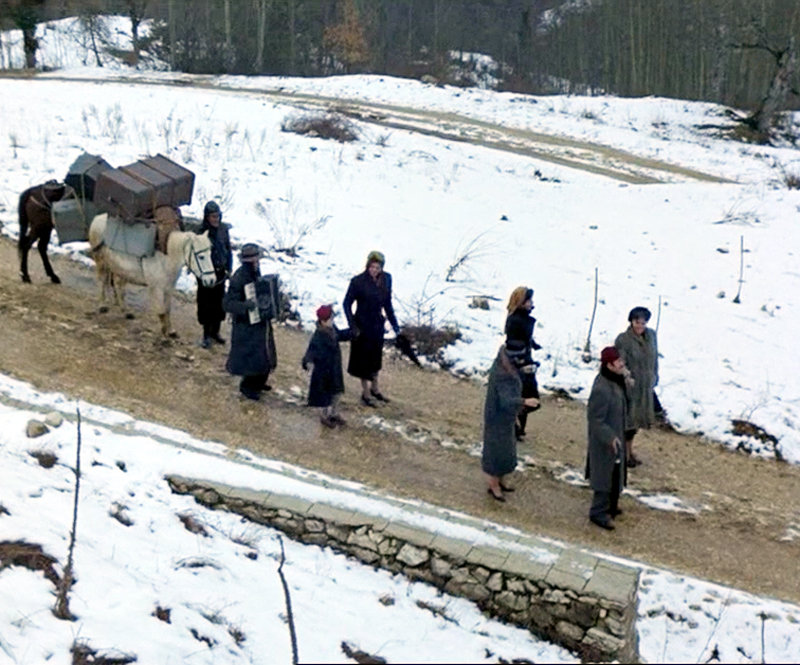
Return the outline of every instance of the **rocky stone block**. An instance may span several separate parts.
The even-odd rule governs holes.
[[[56,411],[52,411],[47,413],[44,419],[45,424],[51,427],[55,428],[60,427],[64,419],[61,413]]]
[[[342,543],[346,543],[351,531],[346,527],[328,523],[325,528],[325,532],[333,539]]]
[[[503,590],[503,584],[504,582],[502,573],[498,572],[494,572],[489,578],[486,583],[486,587],[490,590],[494,592],[498,592]]]
[[[351,547],[348,551],[354,556],[363,562],[371,565],[379,560],[380,557],[376,551],[371,550],[355,546]]]
[[[370,538],[368,533],[364,530],[359,529],[350,533],[346,541],[348,545],[355,545],[355,546],[373,551],[377,553],[378,551],[378,545]]]
[[[584,636],[584,630],[580,627],[565,621],[560,621],[555,626],[557,635],[563,640],[565,644],[571,648],[575,648],[580,643]]]
[[[43,435],[50,431],[45,423],[39,420],[32,419],[28,421],[26,428],[26,436],[29,438],[35,438]]]
[[[490,571],[483,567],[478,566],[471,569],[471,574],[479,583],[485,584],[490,576]]]
[[[319,520],[308,519],[304,521],[306,530],[313,533],[321,533],[325,531],[325,523]]]
[[[400,549],[396,558],[401,562],[409,566],[414,567],[418,566],[429,560],[430,556],[429,551],[424,548],[416,547],[406,542]]]
[[[444,559],[434,556],[431,560],[431,572],[438,577],[447,579],[452,575],[452,565]]]
[[[527,609],[529,603],[526,596],[521,596],[509,591],[505,591],[495,595],[495,602],[502,607],[512,611],[521,611]]]
[[[582,641],[583,644],[591,648],[596,648],[609,657],[613,658],[621,651],[624,646],[623,641],[605,632],[598,628],[594,627],[587,631]]]

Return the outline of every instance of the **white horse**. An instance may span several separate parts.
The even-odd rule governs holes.
[[[134,318],[127,312],[124,300],[124,289],[126,284],[131,283],[148,287],[151,303],[155,307],[161,323],[161,331],[164,337],[177,337],[177,333],[172,329],[170,319],[171,297],[180,272],[184,265],[207,287],[215,286],[216,278],[211,258],[211,245],[207,232],[199,235],[192,232],[172,231],[166,241],[166,253],[156,251],[153,256],[141,258],[110,249],[104,242],[104,235],[107,223],[107,214],[99,214],[93,220],[89,229],[89,241],[96,266],[100,290],[100,312],[106,312],[109,308],[105,305],[108,288],[113,291],[114,300],[128,318]]]

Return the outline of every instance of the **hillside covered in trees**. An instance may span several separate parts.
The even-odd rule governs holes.
[[[541,94],[567,92],[629,96],[654,95],[724,103],[739,108],[757,108],[769,93],[778,108],[799,108],[796,43],[800,31],[800,3],[791,0],[493,0],[5,0],[0,6],[2,28],[22,28],[29,53],[28,67],[35,66],[35,24],[42,21],[78,14],[91,29],[100,15],[114,13],[131,17],[136,42],[131,51],[150,48],[173,69],[196,73],[297,75],[308,76],[363,72],[415,77],[427,75],[446,83],[466,83],[462,69],[452,69],[453,57],[470,64],[469,54],[486,54],[493,58],[498,89]],[[144,19],[156,20],[146,38],[138,38],[138,27]]]

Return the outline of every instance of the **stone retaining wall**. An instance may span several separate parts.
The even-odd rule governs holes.
[[[635,663],[638,659],[634,622],[636,614],[635,601],[638,578],[637,570],[570,549],[547,545],[546,557],[535,557],[521,547],[491,547],[431,533],[405,524],[291,496],[233,488],[219,484],[171,476],[166,479],[175,493],[192,495],[202,505],[239,514],[255,522],[277,528],[299,542],[325,546],[352,556],[365,563],[429,583],[450,594],[470,599],[488,614],[528,629],[538,636],[562,645],[589,661],[610,660]]]

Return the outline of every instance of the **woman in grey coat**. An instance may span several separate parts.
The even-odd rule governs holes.
[[[498,501],[505,501],[504,492],[515,491],[503,482],[503,478],[514,470],[517,464],[516,440],[514,426],[519,411],[524,407],[537,408],[540,400],[533,398],[521,398],[522,385],[517,367],[525,361],[525,349],[510,351],[503,345],[490,369],[484,411],[484,429],[482,459],[482,469],[487,479],[489,494]]]
[[[625,429],[625,435],[628,467],[638,466],[642,462],[633,454],[633,440],[638,429],[649,428],[655,421],[654,398],[654,388],[658,383],[658,353],[656,332],[646,326],[652,314],[646,307],[637,306],[630,311],[628,319],[630,324],[628,329],[616,337],[615,345],[629,371],[632,382],[628,389],[628,408]]]
[[[594,493],[589,515],[592,522],[604,529],[614,529],[613,517],[622,512],[618,507],[619,494],[626,481],[624,432],[626,406],[625,385],[625,364],[615,347],[606,347],[601,354],[601,368],[593,384],[587,406],[588,444],[585,476],[590,482]]]

